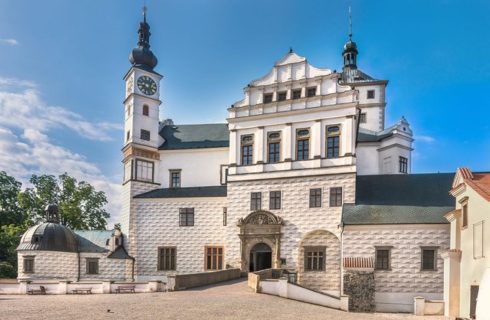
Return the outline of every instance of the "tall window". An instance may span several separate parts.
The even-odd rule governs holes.
[[[141,139],[146,141],[150,141],[150,131],[142,129],[141,129],[140,133],[140,137]]]
[[[321,197],[322,189],[320,188],[316,188],[314,189],[310,189],[309,200],[309,204],[310,208],[322,207],[321,206]]]
[[[387,247],[377,247],[376,249],[375,266],[377,270],[389,270],[391,269],[390,260],[391,260],[390,255],[391,257],[391,249]]]
[[[158,270],[166,271],[171,270],[176,270],[176,247],[160,247],[158,250]]]
[[[251,195],[251,205],[250,207],[252,211],[259,210],[261,209],[261,192],[252,192]]]
[[[23,259],[23,269],[24,273],[34,273],[34,256],[24,256]]]
[[[142,112],[144,116],[149,116],[149,106],[147,105],[143,105],[143,112]]]
[[[466,228],[468,225],[468,203],[466,202],[462,204],[462,228]]]
[[[305,254],[305,271],[324,271],[325,269],[325,256],[326,248],[324,247],[306,247],[304,248]]]
[[[309,159],[309,143],[310,133],[309,129],[298,129],[296,133],[296,150],[296,160],[305,160]]]
[[[130,137],[130,133],[129,129],[126,133],[126,141],[129,141]]]
[[[223,268],[223,247],[205,247],[206,260],[205,262],[206,270],[222,270]]]
[[[342,206],[342,187],[332,187],[334,188],[330,188],[330,197],[329,201],[330,203],[330,207],[337,207]]]
[[[278,92],[277,95],[277,101],[285,101],[287,96],[287,91],[282,91],[284,92]]]
[[[301,93],[302,89],[294,89],[296,90],[292,90],[292,99],[300,99],[301,97]]]
[[[268,94],[263,94],[263,101],[264,105],[266,103],[271,103],[273,98],[273,94],[271,93],[266,93]]]
[[[315,87],[311,87],[307,89],[307,97],[312,97],[316,95],[316,90],[317,88]]]
[[[181,186],[181,170],[170,170],[170,187],[173,188],[180,188]]]
[[[400,156],[399,159],[399,172],[402,173],[407,173],[408,171],[408,159],[404,157]]]
[[[270,192],[269,207],[271,209],[281,209],[281,191],[272,191]]]
[[[152,182],[154,181],[154,163],[152,162],[141,160],[136,160],[136,175],[135,180],[141,181]]]
[[[330,126],[326,128],[327,134],[327,158],[338,158],[340,153],[340,127],[338,126]]]
[[[86,274],[98,274],[99,272],[99,259],[97,258],[87,258],[86,261]]]
[[[179,221],[180,221],[179,225],[182,226],[194,226],[194,208],[180,208],[179,211]]]
[[[223,207],[223,226],[227,226],[227,207]]]
[[[244,165],[251,165],[253,162],[253,135],[246,135],[241,137],[241,164]]]
[[[268,134],[268,162],[271,163],[275,163],[280,161],[280,143],[281,137],[279,132],[271,132],[269,133]]]
[[[437,249],[432,247],[422,247],[421,250],[421,270],[424,271],[432,271],[436,270]]]
[[[367,99],[374,99],[375,97],[375,90],[368,90],[367,93]]]

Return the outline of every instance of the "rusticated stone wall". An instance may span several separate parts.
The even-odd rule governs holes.
[[[375,312],[375,277],[374,272],[350,271],[344,274],[344,294],[349,296],[349,311],[358,312]]]

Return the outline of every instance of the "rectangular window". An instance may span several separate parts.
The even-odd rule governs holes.
[[[305,271],[324,271],[325,269],[325,258],[326,248],[324,247],[306,247],[304,248],[305,254],[305,263],[304,267]]]
[[[246,135],[241,137],[241,164],[244,165],[251,165],[253,162],[253,135]]]
[[[252,192],[251,195],[251,207],[250,205],[251,210],[255,211],[256,210],[260,210],[261,208],[261,192]]]
[[[296,160],[308,160],[309,158],[309,142],[310,134],[309,129],[298,129],[296,133]]]
[[[133,164],[132,160],[128,161],[124,164],[124,182],[131,180],[132,180],[132,162]]]
[[[301,93],[302,89],[294,89],[296,90],[292,90],[292,99],[300,99],[301,97]]]
[[[227,207],[223,207],[223,226],[227,226]]]
[[[424,271],[432,271],[436,270],[436,266],[437,252],[436,248],[425,247],[421,247],[421,270]]]
[[[287,97],[287,91],[282,91],[284,92],[278,92],[277,95],[277,101],[285,101]]]
[[[330,207],[337,207],[342,206],[342,187],[332,187],[334,188],[330,188],[330,197],[329,201],[330,203]]]
[[[179,211],[179,221],[180,221],[179,225],[182,226],[194,226],[194,208],[180,208]]]
[[[367,121],[367,117],[366,113],[361,113],[359,118],[359,122],[362,123],[366,123]]]
[[[130,131],[127,131],[126,136],[126,141],[129,141],[130,137]]]
[[[465,202],[462,206],[462,228],[466,228],[468,224],[468,204],[466,203]]]
[[[402,173],[407,173],[408,171],[408,159],[404,157],[400,156],[399,159],[399,172]]]
[[[281,191],[271,191],[270,193],[269,206],[271,210],[274,209],[281,209]]]
[[[176,247],[160,247],[158,250],[158,270],[165,271],[176,270]]]
[[[374,99],[375,97],[375,90],[368,90],[367,93],[367,99]]]
[[[280,161],[280,143],[281,137],[280,132],[272,132],[268,133],[268,163],[276,163]]]
[[[154,163],[152,162],[141,160],[136,160],[136,180],[140,181],[153,182],[154,180]]]
[[[150,131],[142,129],[141,128],[140,137],[141,139],[146,141],[150,141]]]
[[[316,89],[318,88],[314,87],[310,87],[312,88],[308,88],[307,91],[307,97],[312,97],[316,95]]]
[[[271,93],[266,93],[268,94],[263,94],[263,101],[264,105],[266,103],[271,103],[273,98],[273,94]]]
[[[376,248],[375,266],[377,270],[389,270],[391,269],[390,264],[390,259],[391,249],[389,248]]]
[[[473,251],[474,259],[483,258],[484,258],[484,238],[483,234],[484,226],[484,221],[480,221],[480,222],[474,224],[473,227]]]
[[[181,170],[170,170],[170,188],[180,188],[181,186]]]
[[[327,158],[338,158],[340,154],[340,126],[336,125],[337,126],[329,126],[326,128],[327,138]]]
[[[32,256],[24,256],[23,259],[23,269],[24,273],[34,273],[34,257]]]
[[[314,208],[321,207],[321,201],[322,189],[320,188],[316,188],[314,189],[310,189],[309,202],[309,204],[310,208]]]
[[[99,259],[97,258],[87,258],[86,261],[86,274],[98,274],[99,272]]]
[[[205,262],[206,270],[222,270],[223,268],[223,247],[205,247],[205,253],[206,257],[205,258]]]

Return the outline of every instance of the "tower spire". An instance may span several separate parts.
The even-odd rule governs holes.
[[[352,13],[350,5],[349,8],[349,37],[348,41],[344,45],[342,54],[344,58],[344,65],[343,67],[344,73],[346,69],[350,69],[348,70],[357,69],[357,58],[358,52],[356,43],[352,40]]]
[[[147,8],[146,3],[145,3],[143,7],[143,11],[144,23],[146,23]]]
[[[144,3],[143,10],[143,20],[140,24],[138,31],[138,46],[134,49],[132,51],[129,59],[132,65],[142,67],[151,70],[157,65],[157,59],[153,53],[150,49],[150,26],[147,22],[147,7]]]
[[[352,17],[351,6],[349,6],[349,40],[353,39],[352,38]]]

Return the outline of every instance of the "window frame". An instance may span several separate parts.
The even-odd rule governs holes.
[[[263,104],[268,104],[273,102],[273,93],[263,93],[263,98],[262,96],[263,100]]]
[[[343,188],[341,187],[331,187],[329,190],[329,206],[332,207],[342,207],[343,203]],[[340,203],[339,200],[339,195],[340,197]],[[338,192],[340,189],[340,195],[339,192]],[[335,203],[334,201],[335,199]]]
[[[315,87],[310,87],[306,88],[306,97],[315,97],[317,92],[317,86],[313,86]],[[313,92],[313,94],[310,93]]]
[[[468,197],[465,197],[460,201],[461,205],[461,229],[464,229],[468,228]]]
[[[378,271],[391,271],[391,264],[392,260],[391,256],[392,250],[393,247],[389,246],[376,246],[375,249],[375,270]],[[378,262],[378,251],[388,251],[387,260],[387,267],[379,267]]]
[[[91,257],[87,257],[89,258],[85,258],[86,262],[86,274],[89,275],[98,275],[99,273],[99,258]],[[92,264],[95,263],[95,271],[92,271],[91,268],[91,264]]]
[[[127,143],[130,139],[130,131],[129,129],[126,133],[126,141]]]
[[[276,93],[277,97],[277,101],[279,102],[288,100],[287,99],[287,91],[281,91]],[[284,97],[283,99],[281,98]]]
[[[180,169],[169,169],[169,188],[181,188],[182,180],[182,176],[181,174],[182,170]],[[178,185],[174,185],[174,174],[178,174]]]
[[[250,210],[253,211],[261,210],[262,208],[262,192],[251,192],[250,197]],[[255,195],[255,199],[254,197]]]
[[[281,158],[281,132],[279,131],[272,131],[267,133],[267,152],[268,160],[267,158],[268,163],[276,163],[280,162]],[[271,153],[271,146],[273,145],[275,146],[273,151]],[[271,136],[276,135],[277,133],[278,137],[273,137]]]
[[[292,89],[291,92],[291,99],[294,100],[301,99],[302,92],[302,88],[298,88],[300,89]],[[299,95],[297,96],[294,94],[298,93],[299,91]]]
[[[420,249],[421,249],[420,264],[420,271],[437,271],[437,261],[438,247],[436,246],[421,246]],[[433,268],[425,268],[424,265],[424,251],[433,251],[434,253],[433,259],[432,264],[433,262]]]
[[[309,191],[309,208],[321,208],[322,206],[322,188],[310,188]]]
[[[296,159],[297,161],[301,161],[310,160],[310,140],[311,132],[310,128],[299,128],[297,129],[296,130]],[[305,147],[306,146],[302,145],[301,156],[302,154],[301,160],[299,156],[300,155],[300,151],[299,149],[300,143],[306,143],[307,148],[306,149],[306,159],[305,156]],[[303,130],[307,130],[308,134],[303,136],[299,136],[298,133]]]
[[[253,165],[254,161],[253,151],[254,143],[254,135],[252,134],[245,134],[240,137],[241,144],[240,148],[241,154],[240,160],[241,158],[241,165]],[[245,149],[247,149],[247,155],[245,155]],[[247,161],[243,160],[247,159]]]
[[[407,174],[408,172],[408,158],[403,156],[399,156],[399,173]]]
[[[374,89],[370,89],[365,92],[367,92],[366,95],[366,99],[375,99],[375,91]]]
[[[367,123],[367,113],[360,113],[359,118],[359,123]]]
[[[24,256],[22,257],[23,261],[23,273],[30,274],[36,273],[35,272],[35,256]],[[30,268],[27,267],[29,266]]]
[[[227,226],[227,207],[223,207],[223,226]]]
[[[151,132],[149,130],[141,129],[140,130],[140,139],[146,141],[151,141]]]
[[[224,246],[205,246],[204,249],[204,269],[205,271],[209,271],[224,270],[224,254],[225,256]],[[212,257],[211,258],[211,265],[212,266],[208,267],[208,256]],[[211,254],[207,253],[211,248]],[[216,253],[213,252],[213,249],[216,249]],[[219,267],[221,264],[221,268]]]
[[[153,183],[154,181],[155,170],[155,166],[154,162],[140,159],[136,159],[135,164],[135,180],[143,182],[148,182]],[[138,168],[140,163],[152,164],[151,165],[151,171],[152,175],[151,180],[145,179],[140,179],[140,177],[138,175]],[[148,169],[148,168],[149,167],[145,168]]]
[[[341,153],[341,139],[342,133],[341,135],[342,128],[340,124],[336,124],[334,125],[329,125],[325,127],[326,138],[325,145],[326,158],[329,159],[335,159],[340,157]],[[335,127],[339,128],[337,132],[329,132],[329,129]],[[333,141],[331,146],[329,146],[329,141]],[[332,155],[330,155],[330,150],[332,150]],[[337,153],[334,152],[336,151]]]
[[[303,267],[305,272],[325,272],[326,268],[326,246],[303,246],[304,256],[304,263]],[[309,253],[313,253],[311,257],[308,256]],[[311,259],[311,264],[309,267],[309,262]],[[316,256],[313,254],[317,254]]]
[[[161,246],[157,248],[158,250],[157,271],[176,271],[177,269],[177,247],[175,246]],[[169,257],[170,261],[167,260],[167,257]],[[167,254],[167,251],[169,251],[169,254]],[[162,256],[162,252],[163,250],[163,254]]]
[[[149,106],[146,104],[145,103],[142,107],[142,115],[145,116],[149,116]]]
[[[483,220],[473,224],[473,259],[475,260],[485,258],[485,220]],[[476,228],[480,228],[481,230],[481,242],[480,244],[481,248],[480,252],[477,252],[477,246],[475,245],[477,242],[476,236],[477,236]]]
[[[194,208],[190,208],[186,207],[187,208],[179,208],[179,227],[193,227],[195,224],[195,212]],[[193,217],[192,218],[192,221],[190,221],[189,216]],[[182,216],[185,216],[185,219],[182,219]],[[183,220],[185,220],[185,224],[183,224]]]
[[[280,210],[282,206],[282,192],[280,191],[270,191],[269,194],[269,209],[272,210]]]

